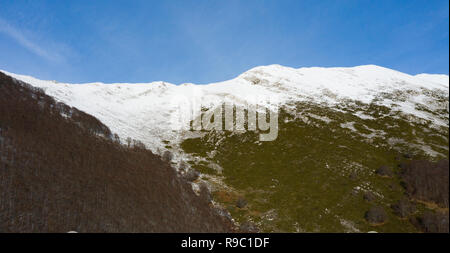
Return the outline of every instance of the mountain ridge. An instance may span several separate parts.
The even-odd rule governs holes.
[[[219,203],[229,211],[238,225],[253,223],[262,231],[337,231],[360,232],[374,229],[363,218],[365,211],[375,204],[379,205],[374,211],[388,209],[424,183],[433,185],[435,172],[425,173],[424,180],[405,191],[402,184],[402,173],[408,176],[410,184],[421,174],[414,170],[409,175],[404,162],[432,171],[436,163],[416,163],[410,158],[448,163],[449,86],[448,76],[422,74],[414,76],[377,66],[369,65],[347,68],[291,68],[278,65],[255,67],[231,80],[207,85],[176,85],[160,82],[153,84],[106,84],[94,83],[81,85],[57,83],[11,74],[15,78],[42,89],[55,99],[96,117],[124,142],[130,137],[143,142],[147,148],[160,155],[178,169],[178,173],[189,180],[194,191],[199,192],[200,186],[206,184],[212,193],[214,203]],[[256,132],[249,131],[240,133],[226,131],[192,132],[186,129],[172,130],[170,119],[184,108],[172,103],[172,97],[183,96],[194,102],[201,102],[206,107],[194,108],[193,117],[183,118],[185,124],[221,106],[228,100],[236,106],[259,105],[278,112],[279,135],[273,142],[261,142],[255,139]],[[420,221],[422,214],[431,208],[419,204],[420,213],[411,218],[420,220],[412,223],[397,217],[393,210],[386,213],[391,221],[376,230],[383,232],[403,231],[412,232],[417,231],[416,227],[427,226]],[[435,189],[425,186],[423,196],[433,196]],[[387,177],[377,175],[380,168],[389,173]],[[320,214],[305,220],[303,216],[312,212]],[[365,198],[370,193],[377,199],[369,203]],[[432,220],[441,217],[432,215]]]
[[[424,74],[414,76],[375,65],[365,65],[347,68],[336,67],[332,68],[313,67],[296,69],[279,65],[267,65],[253,68],[230,80],[204,85],[187,84],[177,85],[161,82],[131,84],[123,83],[106,84],[100,83],[70,84],[39,80],[32,77],[3,72],[17,79],[43,89],[57,100],[75,107],[98,118],[124,140],[129,137],[143,141],[151,150],[156,152],[158,148],[164,150],[165,145],[163,141],[177,142],[178,133],[174,134],[168,121],[179,109],[169,101],[175,96],[185,96],[196,102],[201,102],[212,107],[220,105],[224,97],[231,98],[236,104],[255,103],[248,97],[257,96],[270,99],[275,104],[284,105],[291,101],[309,101],[317,103],[337,104],[344,103],[347,99],[369,103],[376,100],[377,104],[384,105],[426,120],[430,120],[439,125],[448,125],[445,118],[440,120],[426,111],[415,108],[424,106],[428,111],[448,107],[448,87],[448,76]],[[436,92],[439,98],[432,97]],[[425,89],[427,94],[423,95]]]
[[[191,190],[190,183],[178,176],[174,168],[160,157],[145,149],[136,141],[127,145],[121,144],[111,137],[111,133],[107,127],[95,118],[74,108],[58,102],[38,89],[0,73],[0,232],[53,232],[64,233],[69,231],[86,232],[230,232],[234,229],[232,222],[224,217],[224,213],[212,207],[208,198],[208,192],[202,190],[200,196]]]
[[[242,73],[237,75],[235,78],[249,71],[261,68],[268,67],[277,67],[288,68],[296,70],[307,69],[340,69],[363,68],[367,67],[376,68],[381,68],[387,70],[393,71],[407,75],[413,77],[422,77],[420,76],[429,77],[438,77],[441,79],[449,78],[449,74],[435,73],[426,73],[410,74],[378,65],[374,64],[367,64],[345,67],[321,67],[317,66],[305,67],[301,67],[297,68],[286,66],[279,64],[270,64],[268,65],[262,65],[253,67]],[[40,79],[35,77],[31,75],[19,74],[9,71],[0,68],[0,71],[8,75],[14,75],[18,77],[25,78],[32,78],[36,80],[52,82],[58,83],[75,84],[143,84],[164,83],[178,86],[191,84],[196,85],[205,85],[224,82],[228,80],[232,80],[234,78],[216,82],[200,83],[185,82],[177,84],[172,83],[161,80],[159,80],[148,82],[135,82],[131,83],[129,82],[125,82],[111,83],[98,81],[78,83],[73,83],[63,82],[56,80],[50,80]]]

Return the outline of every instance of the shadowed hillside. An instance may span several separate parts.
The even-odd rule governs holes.
[[[113,140],[111,133],[107,127],[93,117],[75,109],[56,102],[41,91],[0,73],[0,232],[66,232],[72,230],[80,232],[226,232],[231,230],[231,223],[210,206],[207,193],[203,191],[199,197],[193,192],[190,185],[178,177],[170,165],[139,145],[128,148]]]

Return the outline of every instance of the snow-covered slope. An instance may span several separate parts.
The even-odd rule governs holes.
[[[231,80],[203,85],[188,84],[176,85],[163,82],[141,83],[134,84],[124,83],[105,84],[101,83],[71,84],[39,80],[32,77],[3,72],[17,79],[43,89],[48,94],[60,101],[95,116],[123,139],[129,137],[140,140],[153,150],[164,149],[163,141],[178,142],[180,137],[177,131],[172,131],[171,119],[179,110],[179,106],[173,103],[176,97],[185,97],[203,104],[219,104],[225,96],[235,103],[253,103],[255,96],[262,98],[270,98],[272,103],[285,104],[291,101],[308,101],[324,104],[346,103],[350,100],[385,105],[406,114],[410,114],[422,119],[429,120],[437,125],[448,126],[448,118],[437,117],[432,112],[438,109],[448,108],[449,76],[422,74],[414,76],[374,65],[368,65],[346,68],[301,68],[297,69],[278,65],[271,65],[254,68]],[[359,117],[368,117],[361,113]]]

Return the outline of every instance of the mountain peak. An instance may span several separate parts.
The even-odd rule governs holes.
[[[252,68],[235,78],[227,81],[202,85],[189,84],[177,85],[161,82],[151,83],[158,85],[138,84],[106,84],[100,83],[84,85],[76,85],[43,81],[32,77],[4,72],[8,75],[39,88],[43,88],[47,94],[62,102],[86,112],[96,117],[122,138],[130,137],[142,141],[153,150],[164,147],[162,140],[173,139],[175,135],[171,132],[168,120],[177,111],[177,107],[170,102],[174,96],[182,96],[216,106],[225,97],[230,97],[237,103],[248,103],[251,96],[269,97],[281,106],[291,102],[310,101],[332,105],[344,103],[349,100],[367,104],[374,103],[392,108],[400,112],[418,117],[438,125],[449,125],[445,118],[437,118],[431,112],[442,107],[433,96],[448,100],[448,76],[424,74],[413,76],[376,65],[366,65],[351,67],[321,68],[323,67],[293,68],[275,64]],[[429,112],[419,108],[428,108]]]

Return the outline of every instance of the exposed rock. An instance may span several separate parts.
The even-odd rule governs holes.
[[[230,214],[227,209],[218,207],[216,210],[218,214],[225,218],[229,220],[232,220],[233,219],[231,215]]]
[[[258,233],[259,231],[259,230],[256,225],[252,222],[247,221],[240,225],[240,228],[241,232],[248,233]]]

